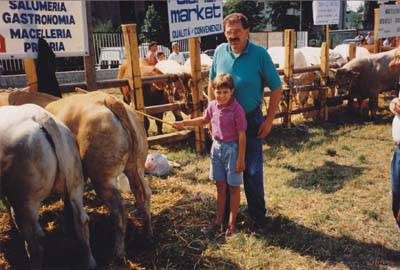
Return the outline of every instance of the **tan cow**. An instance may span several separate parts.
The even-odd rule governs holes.
[[[125,234],[127,219],[127,213],[124,201],[115,185],[116,178],[123,172],[128,177],[131,189],[135,195],[137,207],[144,215],[144,220],[147,231],[151,236],[150,199],[151,191],[144,177],[144,166],[147,155],[147,141],[143,126],[137,115],[129,106],[122,103],[112,96],[99,91],[89,93],[74,95],[51,102],[54,97],[49,98],[48,104],[45,108],[68,126],[77,139],[85,177],[90,177],[97,194],[108,207],[116,227],[115,234],[115,245],[114,250],[117,257],[122,259],[125,255]],[[21,104],[17,92],[12,100],[16,104]],[[38,97],[43,98],[41,94],[32,95],[31,102],[36,102]]]
[[[144,106],[151,106],[177,102],[180,102],[185,105],[179,109],[172,111],[176,121],[183,120],[181,110],[186,114],[190,114],[192,111],[192,107],[188,105],[190,97],[189,93],[190,75],[184,72],[183,66],[172,60],[168,60],[160,61],[156,66],[150,65],[143,59],[141,59],[140,64],[141,76],[155,76],[163,74],[181,75],[169,83],[165,82],[159,82],[155,81],[150,84],[143,84],[143,98]],[[129,86],[121,86],[120,90],[124,100],[128,105],[134,100],[132,91],[129,91]],[[125,63],[120,66],[118,74],[118,79],[127,79],[127,64]],[[156,122],[157,128],[157,133],[162,135],[162,122]],[[149,120],[145,117],[144,121],[146,132],[147,134],[149,127]],[[164,113],[151,114],[158,118],[163,118]]]
[[[83,250],[83,256],[85,256],[85,264],[82,269],[95,268],[96,264],[91,252],[89,242],[89,219],[83,208],[83,176],[81,162],[75,139],[70,130],[39,106],[32,104],[28,104],[20,106],[0,106],[0,194],[3,200],[8,207],[13,221],[27,243],[28,256],[30,257],[31,269],[41,269],[42,265],[44,248],[43,243],[44,234],[40,226],[38,213],[41,202],[52,193],[64,195],[65,218],[71,224]]]

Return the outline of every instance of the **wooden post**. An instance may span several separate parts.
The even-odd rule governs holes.
[[[349,45],[348,58],[349,61],[355,58],[356,56],[356,45],[354,43],[350,43]]]
[[[144,108],[142,85],[141,73],[139,60],[139,56],[138,43],[136,29],[136,24],[127,24],[122,26],[123,33],[127,63],[127,72],[130,89],[134,91],[135,103],[131,103],[136,109],[143,112]],[[143,122],[144,119],[142,115],[138,115]]]
[[[193,106],[194,108],[191,117],[194,118],[201,116],[202,113],[200,109],[201,92],[199,88],[199,82],[201,78],[200,45],[200,38],[189,38],[189,50],[191,62],[191,89],[193,100]],[[196,152],[199,154],[203,153],[205,149],[205,133],[203,127],[195,127],[195,142]]]
[[[381,9],[377,8],[375,9],[374,10],[374,53],[378,53],[380,49],[379,42],[378,34],[379,26],[379,18],[380,10]]]
[[[397,36],[395,42],[396,40],[396,47],[400,47],[400,36]],[[396,4],[399,5],[400,5],[400,0],[396,0]]]
[[[35,60],[32,58],[25,58],[24,61],[24,65],[26,76],[27,84],[29,88],[29,92],[37,92],[38,90],[38,85],[36,69]]]
[[[328,87],[326,87],[328,79],[329,73],[329,46],[328,42],[323,42],[321,48],[321,76],[322,86],[323,88],[321,92],[320,90],[320,117],[322,117],[322,119],[327,120],[328,118],[328,108],[326,104],[326,100]]]
[[[93,33],[92,14],[91,1],[86,1],[86,13],[88,41],[88,45],[89,55],[85,56],[84,59],[84,69],[85,79],[88,91],[92,91],[97,90],[96,81],[95,58],[93,39]]]
[[[330,30],[329,25],[326,25],[325,28],[325,34],[326,42],[330,48],[330,36],[329,34]]]
[[[284,117],[284,123],[283,123],[285,127],[290,127],[291,125],[292,98],[293,92],[293,79],[294,57],[295,32],[294,29],[288,29],[284,31],[285,56],[284,69],[284,80],[285,84],[289,87],[289,93],[286,95],[287,111]]]

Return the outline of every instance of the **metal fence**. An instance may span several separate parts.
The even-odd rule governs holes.
[[[101,52],[103,48],[123,48],[124,46],[123,37],[122,33],[93,33],[93,39],[95,58],[96,65],[98,66],[102,63],[100,63]],[[23,60],[19,59],[2,59],[0,62],[0,74],[20,74],[24,73],[24,69]],[[148,49],[148,43],[144,43],[139,45],[139,57],[145,57],[147,53]],[[188,40],[181,40],[177,42],[180,44],[181,51],[189,51]],[[170,53],[170,48],[160,45],[158,47],[158,51],[163,51],[167,58]],[[62,65],[62,61],[58,61],[59,64]],[[83,67],[76,67],[74,68],[82,69]],[[59,67],[64,70],[66,68]],[[68,65],[67,62],[66,60],[66,65]]]
[[[93,40],[95,55],[95,61],[97,65],[99,64],[101,51],[102,48],[118,47],[122,47],[124,46],[123,41],[123,37],[122,33],[94,33],[93,36]]]
[[[19,74],[24,73],[24,69],[23,60],[19,59],[1,59],[0,62],[0,74]]]

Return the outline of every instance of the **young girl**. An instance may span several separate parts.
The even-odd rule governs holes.
[[[180,129],[186,126],[202,126],[211,123],[211,134],[213,138],[213,143],[210,154],[211,158],[210,178],[215,181],[217,189],[217,211],[216,218],[201,230],[205,233],[214,231],[221,227],[223,216],[225,210],[226,192],[229,187],[230,195],[230,212],[228,226],[225,235],[229,237],[237,231],[235,226],[237,213],[240,203],[240,186],[243,180],[243,172],[245,168],[246,131],[247,125],[245,113],[243,109],[232,95],[234,90],[232,77],[226,74],[222,74],[217,76],[213,82],[213,88],[215,92],[215,100],[211,101],[203,116],[197,118],[180,121],[174,123],[175,128]]]

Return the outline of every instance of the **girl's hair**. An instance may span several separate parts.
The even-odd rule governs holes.
[[[233,80],[231,75],[227,74],[218,74],[214,80],[213,79],[212,85],[214,89],[219,89],[226,88],[233,89]]]

